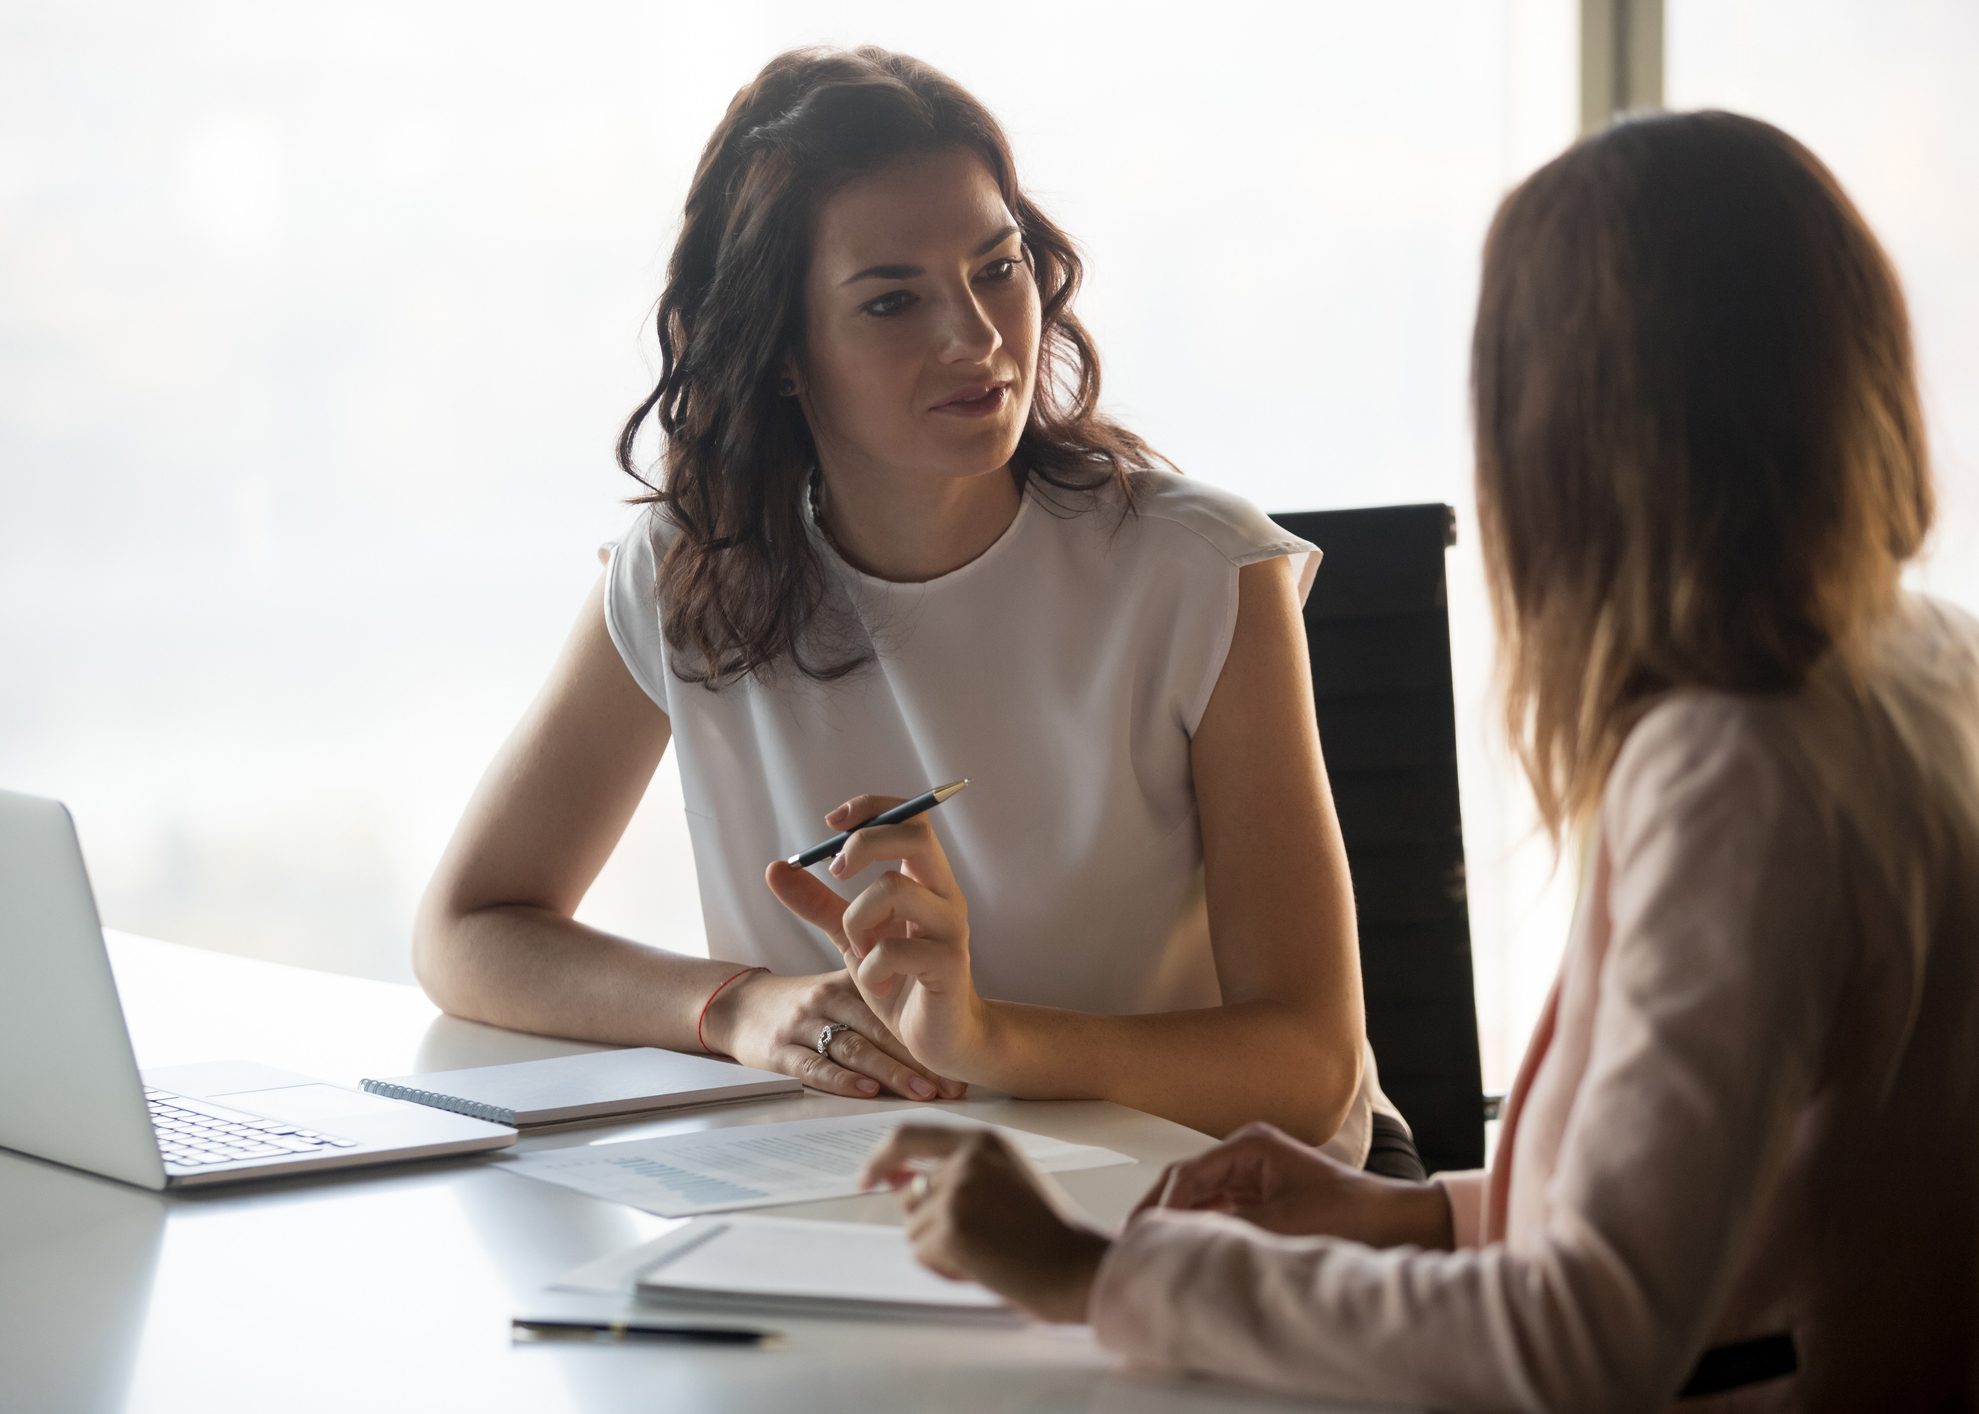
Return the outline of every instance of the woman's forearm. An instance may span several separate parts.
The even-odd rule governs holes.
[[[502,903],[443,917],[422,916],[415,933],[413,956],[416,975],[429,996],[449,1014],[517,1030],[619,1044],[697,1051],[696,1020],[707,997],[739,965],[677,955],[616,937],[539,906]]]
[[[1258,1000],[1198,1010],[1145,1015],[1107,1016],[1007,1002],[984,1001],[982,1037],[961,1078],[1025,1099],[1104,1099],[1148,1112],[1219,1137],[1252,1120],[1265,1120],[1310,1143],[1329,1141],[1346,1117],[1361,1081],[1362,1054],[1358,1037],[1329,1036],[1320,1021],[1282,1002]]]
[[[549,680],[479,784],[427,888],[415,921],[412,953],[415,975],[434,1002],[453,1015],[521,1030],[615,1043],[692,1049],[698,1007],[732,966],[665,953],[585,926],[571,917],[620,839],[671,739],[670,721],[634,679],[608,632],[602,577],[591,591]]]

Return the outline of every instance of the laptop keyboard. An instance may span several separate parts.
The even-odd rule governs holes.
[[[144,1092],[162,1156],[168,1168],[194,1169],[245,1160],[328,1152],[337,1148],[357,1147],[354,1141],[147,1087]]]

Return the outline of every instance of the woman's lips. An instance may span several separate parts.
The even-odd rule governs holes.
[[[1009,386],[1006,382],[990,386],[987,390],[969,395],[969,389],[962,395],[935,406],[931,411],[940,414],[968,418],[988,417],[1002,410],[1009,396]]]

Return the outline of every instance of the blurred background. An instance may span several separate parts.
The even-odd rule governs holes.
[[[696,153],[734,91],[772,54],[798,43],[877,43],[930,60],[976,92],[1008,125],[1026,184],[1087,249],[1090,280],[1081,308],[1105,356],[1107,401],[1185,469],[1278,511],[1443,499],[1460,507],[1451,614],[1486,1085],[1504,1088],[1551,977],[1572,899],[1495,736],[1488,624],[1471,523],[1464,375],[1480,238],[1501,194],[1572,140],[1583,121],[1581,0],[1179,5],[788,3],[573,0],[569,3],[0,0],[0,785],[64,798],[76,815],[107,924],[175,941],[360,975],[408,981],[409,915],[478,774],[539,684],[627,511],[610,444],[653,372],[647,323]],[[1979,6],[1952,0],[1666,0],[1661,79],[1670,107],[1726,106],[1779,122],[1831,163],[1894,255],[1912,300],[1945,513],[1921,582],[1979,608],[1979,84]],[[580,916],[661,946],[704,951],[677,782],[668,765]]]

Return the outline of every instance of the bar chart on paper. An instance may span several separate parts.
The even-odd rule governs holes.
[[[752,1125],[530,1153],[503,1162],[507,1172],[629,1205],[665,1217],[679,1217],[854,1195],[857,1177],[868,1155],[902,1120],[898,1112]],[[1101,1147],[1073,1144],[1005,1126],[984,1126],[918,1111],[914,1122],[993,1129],[1045,1171],[1060,1172],[1133,1163],[1130,1157]]]

